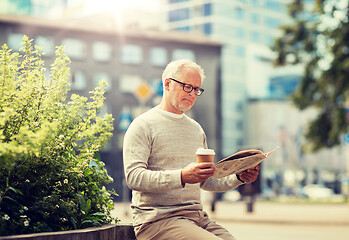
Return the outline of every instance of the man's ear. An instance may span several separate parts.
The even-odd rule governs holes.
[[[164,81],[164,88],[167,90],[169,90],[169,85],[171,81],[169,78],[166,78]]]

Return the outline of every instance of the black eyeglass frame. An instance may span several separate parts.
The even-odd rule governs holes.
[[[195,87],[190,84],[184,83],[172,78],[168,78],[171,80],[176,82],[180,84],[182,84],[183,88],[183,92],[184,91],[188,93],[192,92],[192,90],[194,90],[194,94],[198,96],[202,95],[202,94],[204,91],[204,89],[197,87]],[[185,90],[185,87],[190,87],[190,90]]]

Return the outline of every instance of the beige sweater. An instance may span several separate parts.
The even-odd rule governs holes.
[[[210,191],[226,191],[235,188],[242,183],[237,180],[235,174],[221,179],[215,179],[211,178],[200,184],[187,184],[183,187],[181,181],[181,169],[191,163],[196,161],[196,157],[195,153],[198,147],[207,147],[206,138],[204,131],[198,123],[184,114],[181,118],[176,118],[172,116],[156,107],[139,116],[134,120],[125,134],[123,150],[124,167],[126,180],[129,188],[133,190],[132,194],[133,224],[136,226],[148,222],[154,221],[171,215],[178,210],[202,210],[202,206],[200,202],[200,187],[205,190]]]

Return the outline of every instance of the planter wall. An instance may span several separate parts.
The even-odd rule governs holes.
[[[54,232],[38,233],[33,234],[17,235],[2,237],[0,237],[0,240],[8,240],[12,239],[19,240],[136,240],[136,239],[132,225],[104,225],[106,226],[75,230],[67,231]]]

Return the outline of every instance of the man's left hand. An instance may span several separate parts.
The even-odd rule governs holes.
[[[259,174],[260,165],[259,167],[257,164],[257,166],[251,169],[248,169],[243,172],[240,175],[239,173],[239,178],[246,183],[250,183],[255,181],[257,178]]]

